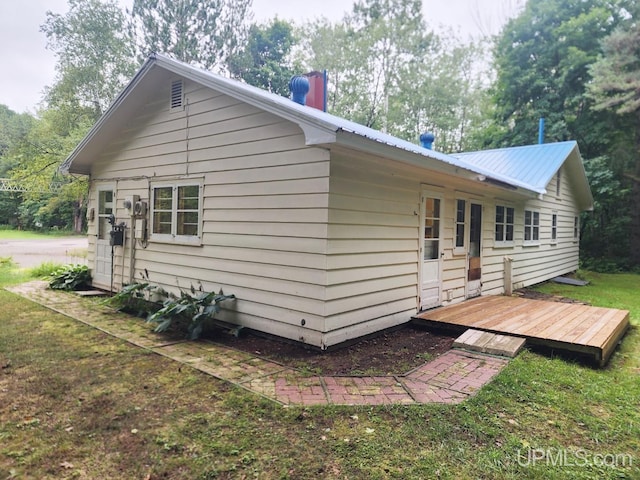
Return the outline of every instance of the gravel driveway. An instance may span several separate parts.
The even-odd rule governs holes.
[[[88,242],[86,236],[72,237],[57,237],[49,239],[27,240],[0,240],[0,257],[12,257],[14,262],[23,268],[29,268],[39,265],[44,262],[52,262],[62,264],[77,263],[86,264],[86,254]]]

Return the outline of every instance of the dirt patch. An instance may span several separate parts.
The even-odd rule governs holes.
[[[285,341],[276,337],[267,337],[253,333],[244,333],[238,338],[219,330],[215,331],[211,338],[219,343],[312,373],[331,375],[378,375],[401,374],[417,367],[451,349],[453,342],[458,335],[450,332],[442,331],[435,331],[419,325],[407,324],[399,328],[382,332],[376,335],[325,352],[310,348],[298,343]],[[548,294],[525,288],[513,293],[523,298],[569,303],[585,303],[574,299]]]
[[[519,290],[514,291],[514,295],[522,298],[538,300],[550,301],[564,303],[580,304],[585,305],[590,305],[589,303],[574,299],[557,295],[550,294],[541,292],[528,288],[518,289]]]
[[[280,339],[260,336],[253,333],[243,334],[238,338],[223,332],[217,332],[212,339],[228,346],[313,373],[331,375],[378,375],[401,374],[419,366],[449,350],[456,336],[446,333],[430,331],[423,327],[408,324],[394,330],[388,330],[348,345],[325,351],[307,348],[300,344],[287,342]]]

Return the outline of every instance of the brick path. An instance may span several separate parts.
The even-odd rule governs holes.
[[[108,307],[93,304],[72,294],[46,289],[46,282],[36,281],[9,288],[8,290],[123,340],[169,358],[283,404],[296,405],[334,404],[359,405],[442,403],[456,404],[471,396],[498,374],[509,359],[452,349],[431,361],[405,374],[390,376],[307,376],[296,369],[209,341],[190,341],[153,332],[149,325],[132,316],[117,312]]]

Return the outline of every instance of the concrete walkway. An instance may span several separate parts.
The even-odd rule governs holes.
[[[390,376],[342,376],[306,375],[296,369],[209,341],[188,341],[153,332],[151,326],[132,316],[114,311],[106,306],[97,306],[73,294],[46,289],[46,282],[36,281],[9,288],[8,290],[111,335],[206,373],[283,404],[290,405],[317,405],[322,404],[361,405],[441,403],[457,404],[474,394],[494,377],[507,363],[508,359],[460,350],[451,350],[431,361],[407,373]]]

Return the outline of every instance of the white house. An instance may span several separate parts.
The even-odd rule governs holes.
[[[152,55],[118,98],[66,160],[63,170],[90,176],[89,229],[89,261],[95,286],[115,289],[144,277],[170,291],[201,284],[206,291],[222,289],[238,298],[221,315],[220,319],[323,348],[407,321],[420,310],[480,295],[500,294],[578,269],[579,213],[592,208],[592,198],[576,142],[566,142],[451,155],[430,150],[247,85],[190,66],[161,55]],[[124,245],[110,248],[110,214],[124,229]]]

